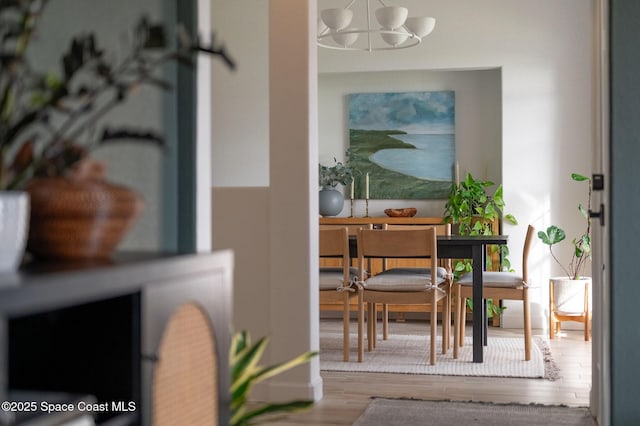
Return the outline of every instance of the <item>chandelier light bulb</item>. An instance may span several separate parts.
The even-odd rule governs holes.
[[[323,22],[326,26],[332,30],[339,31],[349,26],[351,23],[353,16],[353,11],[349,9],[333,8],[329,9],[322,10],[321,14],[321,18]]]
[[[421,38],[430,34],[433,30],[436,22],[435,18],[431,17],[410,17],[406,19],[404,26],[411,32]]]
[[[380,33],[383,40],[388,44],[394,47],[396,47],[405,42],[409,38],[410,34],[403,31],[384,32],[384,31]]]
[[[332,38],[336,43],[337,45],[342,46],[346,48],[353,45],[357,41],[359,34],[356,32],[335,32],[331,34]]]
[[[390,6],[386,7],[380,8],[375,11],[376,18],[383,29],[390,30],[394,30],[401,27],[405,22],[407,18],[408,14],[408,9],[403,7],[395,6]]]

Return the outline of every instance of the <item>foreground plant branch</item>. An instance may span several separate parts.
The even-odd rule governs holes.
[[[154,131],[131,126],[111,129],[101,124],[106,114],[127,101],[144,86],[165,90],[171,89],[170,83],[155,75],[166,63],[176,61],[192,67],[197,54],[213,55],[221,59],[229,68],[234,69],[235,64],[223,45],[216,45],[212,34],[209,45],[204,45],[179,25],[176,36],[176,48],[168,48],[163,24],[153,24],[144,16],[140,18],[133,32],[133,39],[128,54],[118,63],[111,63],[99,45],[96,34],[90,33],[74,37],[68,49],[59,56],[64,70],[60,73],[39,70],[27,61],[26,54],[48,0],[0,0],[0,190],[21,188],[31,176],[61,176],[98,146],[120,141],[149,142],[156,145],[163,145],[163,136]]]

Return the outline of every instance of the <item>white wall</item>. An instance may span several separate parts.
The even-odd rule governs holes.
[[[212,0],[212,25],[219,41],[224,43],[231,55],[237,61],[237,70],[232,72],[218,60],[213,62],[213,110],[211,119],[213,128],[213,142],[212,153],[214,165],[212,171],[213,184],[217,187],[256,187],[269,185],[269,129],[268,16],[269,1],[241,0]]]
[[[501,176],[510,210],[520,221],[520,226],[508,229],[512,252],[519,254],[528,222],[540,228],[556,223],[564,227],[570,236],[578,234],[580,229],[576,206],[583,195],[569,178],[571,171],[590,173],[590,154],[593,141],[593,17],[595,8],[593,0],[459,0],[454,2],[446,0],[404,0],[404,4],[417,13],[430,14],[438,19],[435,31],[420,47],[403,51],[374,53],[318,51],[319,74],[379,71],[418,70],[501,69],[502,85],[502,153]],[[242,0],[215,0],[212,9],[214,27],[238,61],[239,71],[234,74],[214,68],[214,99],[213,186],[237,187],[269,185],[266,155],[269,151],[267,102],[268,92],[265,49],[268,21],[265,2]],[[548,275],[559,273],[538,242],[532,253],[532,274],[540,288],[540,294],[534,297],[536,326],[542,325]],[[214,207],[214,245],[221,243],[216,238],[216,229],[242,231],[243,223],[234,216],[234,209],[248,209],[259,218],[270,213],[260,203],[238,197],[240,205]],[[269,328],[265,318],[251,311],[251,300],[235,300],[235,318],[259,329]],[[237,289],[253,289],[261,296],[270,283],[250,279],[236,282]],[[297,301],[284,295],[278,299],[271,298],[269,309],[288,310]],[[245,240],[233,247],[238,253],[251,252],[266,242]],[[518,310],[507,311],[507,322],[515,323],[519,320]],[[285,216],[297,213],[284,204],[278,211]],[[308,238],[306,229],[290,230],[303,233],[302,241]],[[287,333],[286,329],[270,329],[273,334]],[[514,266],[519,269],[518,256],[511,255]],[[570,250],[566,245],[561,257],[568,258]],[[251,264],[238,263],[237,268],[253,268]],[[288,189],[270,186],[269,193]],[[291,155],[290,161],[308,161]],[[328,7],[331,1],[321,0],[322,7]],[[271,232],[263,238],[279,238]],[[287,151],[279,150],[277,154],[286,157]],[[240,294],[252,294],[251,291],[240,290]],[[304,36],[291,31],[291,37]],[[291,0],[291,4],[299,4],[301,0]],[[301,247],[290,247],[293,253]]]

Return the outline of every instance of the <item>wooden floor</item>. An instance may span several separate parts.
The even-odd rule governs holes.
[[[550,341],[551,355],[560,369],[561,378],[557,380],[477,377],[428,376],[404,374],[370,373],[321,372],[324,386],[324,396],[310,411],[290,415],[266,424],[283,426],[302,425],[351,425],[361,414],[373,396],[414,398],[419,399],[505,402],[538,403],[551,405],[588,406],[591,386],[591,342],[584,342],[583,331],[563,331],[562,335]],[[402,333],[418,332],[424,333],[425,325],[415,321],[407,321],[403,323],[391,323],[392,330],[402,326]],[[522,331],[489,327],[489,336],[522,336]],[[340,329],[341,323],[336,320],[321,320],[321,328]],[[542,330],[534,330],[534,335],[543,335]],[[472,333],[470,326],[466,333]]]

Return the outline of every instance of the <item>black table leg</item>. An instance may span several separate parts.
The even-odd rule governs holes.
[[[485,339],[486,310],[482,308],[484,307],[483,295],[483,280],[482,276],[483,268],[483,245],[474,245],[472,249],[473,271],[473,362],[478,363],[483,363],[483,347]]]
[[[485,313],[485,317],[483,329],[484,331],[484,343],[483,341],[484,346],[487,346],[488,337],[488,317],[486,313],[487,311],[487,299],[483,299],[483,310]]]

